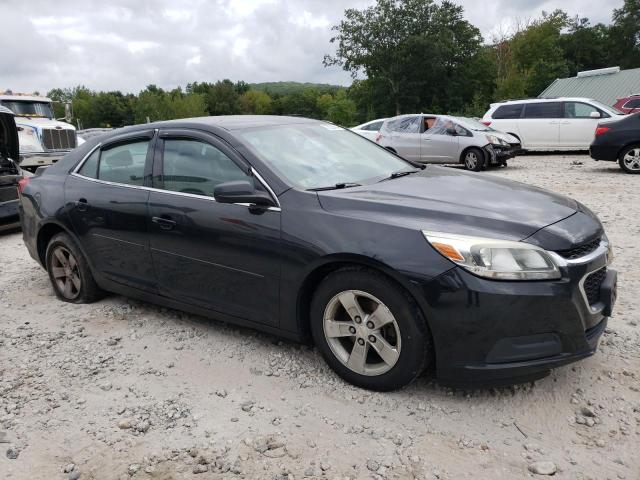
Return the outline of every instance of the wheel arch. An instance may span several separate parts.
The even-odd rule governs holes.
[[[486,160],[486,155],[484,149],[484,147],[479,147],[475,145],[468,145],[461,151],[459,159],[459,163],[464,164],[464,160],[466,155],[469,150],[474,149],[480,151],[485,158],[485,162]]]
[[[323,279],[328,275],[333,272],[346,267],[364,267],[375,271],[390,279],[405,291],[416,304],[422,314],[434,341],[433,334],[425,307],[409,281],[399,274],[395,270],[384,263],[366,256],[354,254],[333,254],[323,258],[308,269],[298,291],[296,307],[296,315],[299,333],[302,338],[310,339],[310,310],[313,294]],[[437,364],[437,348],[434,348],[434,358]]]
[[[640,147],[640,140],[636,140],[629,142],[617,151],[616,160],[620,160],[622,154],[625,150],[634,146],[636,146]]]
[[[75,241],[76,239],[72,232],[64,226],[56,222],[49,222],[42,225],[38,230],[36,244],[37,252],[40,263],[46,270],[46,253],[47,247],[51,239],[56,235],[60,233],[65,233],[72,237]]]

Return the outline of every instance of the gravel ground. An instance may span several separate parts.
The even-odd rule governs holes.
[[[0,238],[0,479],[146,479],[237,478],[296,479],[307,478],[350,479],[514,479],[536,477],[545,472],[562,479],[640,479],[640,317],[637,293],[640,289],[640,176],[624,175],[614,163],[597,163],[584,155],[536,156],[513,159],[508,168],[480,174],[501,176],[551,189],[582,201],[600,216],[614,245],[620,286],[617,308],[596,355],[577,364],[562,368],[534,384],[496,390],[452,391],[424,378],[403,391],[383,394],[364,391],[345,384],[327,368],[315,350],[260,333],[112,295],[93,305],[69,305],[56,300],[44,271],[29,257],[18,232]]]

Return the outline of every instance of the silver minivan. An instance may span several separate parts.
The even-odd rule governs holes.
[[[376,139],[379,144],[409,160],[424,163],[442,163],[446,164],[461,163],[469,170],[478,171],[492,165],[506,165],[507,160],[514,157],[521,150],[519,140],[511,135],[497,131],[471,118],[426,114],[409,114],[391,118],[385,121]]]

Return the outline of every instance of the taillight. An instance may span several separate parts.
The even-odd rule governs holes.
[[[382,134],[380,133],[378,133],[375,139],[376,142],[379,142],[382,137]]]
[[[609,127],[599,126],[598,126],[595,131],[595,136],[599,136],[605,133],[611,129]]]
[[[487,126],[490,126],[492,122],[491,121],[483,120],[482,119],[481,123]]]
[[[25,187],[29,184],[30,178],[31,177],[22,177],[18,182],[18,184],[17,188],[19,193],[22,194],[24,190]]]

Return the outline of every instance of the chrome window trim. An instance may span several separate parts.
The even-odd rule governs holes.
[[[111,182],[85,176],[78,173],[89,157],[98,149],[103,145],[99,143],[87,153],[73,170],[70,175],[97,183],[122,188],[131,188],[168,194],[208,200],[217,203],[215,198],[209,196],[193,194],[149,187]],[[260,182],[270,195],[277,205],[265,209],[269,211],[281,212],[281,205],[275,193],[260,174],[251,166],[250,169],[251,174]],[[238,203],[233,204],[247,207],[251,207],[253,204]]]
[[[84,164],[93,153],[102,146],[102,142],[100,142],[93,147],[81,160],[72,171],[71,174],[77,174],[77,172],[81,169]],[[83,178],[89,178],[79,174],[77,175]]]

